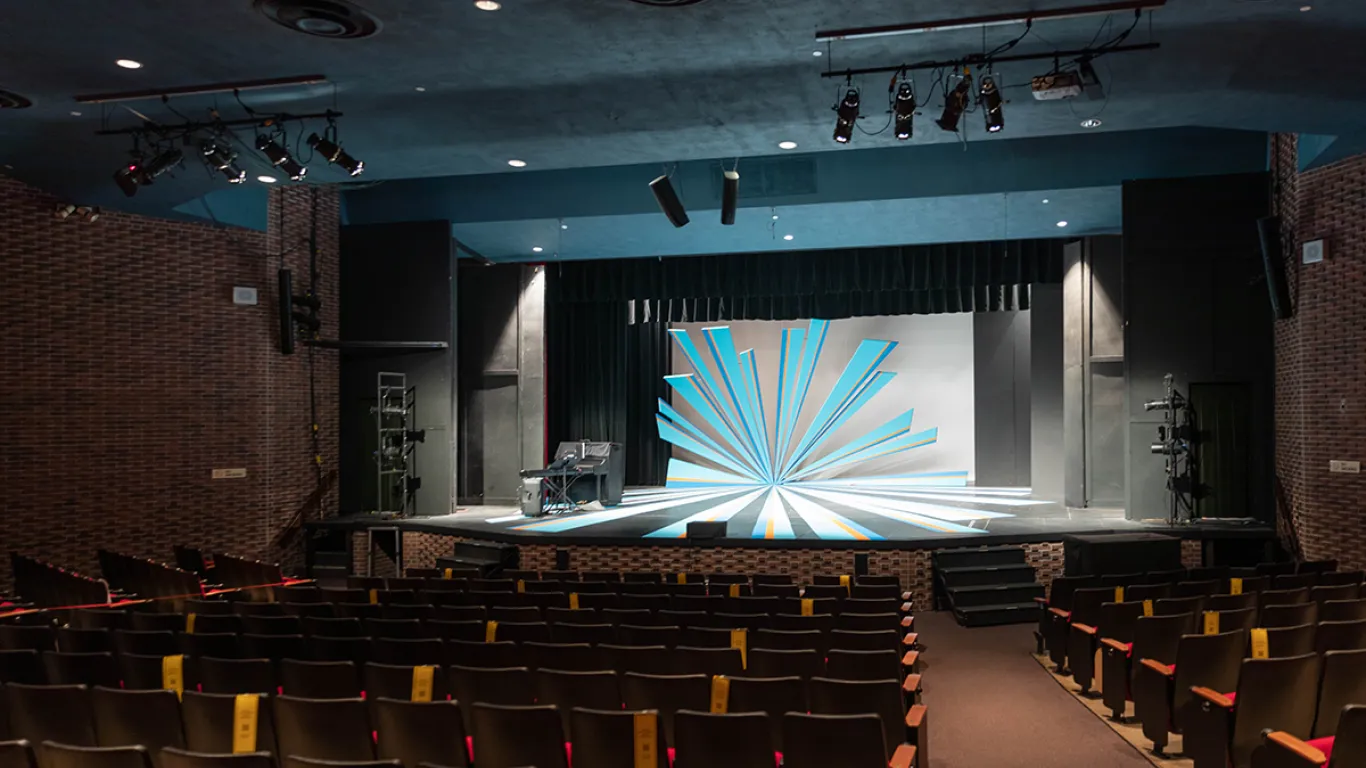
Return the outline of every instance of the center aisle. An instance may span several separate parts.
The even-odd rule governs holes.
[[[1031,624],[966,629],[957,625],[950,612],[924,612],[916,614],[916,627],[926,647],[921,661],[930,729],[929,748],[932,768],[1151,768],[1149,761],[1064,691],[1029,655],[1034,643]]]

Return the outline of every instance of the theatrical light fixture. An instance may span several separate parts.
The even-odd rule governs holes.
[[[1081,127],[1089,129],[1100,127],[1102,125],[1102,121],[1097,118],[1087,118],[1080,122]]]
[[[854,125],[859,116],[860,108],[860,94],[856,89],[850,88],[839,105],[834,109],[837,113],[837,120],[832,139],[838,143],[847,143],[851,142]]]
[[[273,166],[280,168],[291,180],[300,181],[305,177],[307,170],[291,156],[286,149],[268,135],[262,134],[257,137],[256,148],[262,152]]]
[[[979,95],[980,103],[983,108],[986,129],[988,133],[998,133],[1004,128],[1003,99],[996,84],[995,76],[987,75],[981,78]]]
[[[971,84],[971,76],[965,74],[953,90],[946,95],[944,108],[940,118],[935,122],[942,130],[957,133],[960,119],[967,106]]]
[[[316,133],[312,133],[307,140],[308,145],[321,155],[330,163],[340,167],[353,177],[361,174],[364,169],[364,163],[356,159],[344,151],[340,145],[332,138],[325,138]],[[333,129],[329,126],[329,132]]]
[[[138,187],[151,185],[155,178],[168,171],[183,160],[183,152],[179,149],[170,149],[155,155],[151,160],[144,162],[140,159],[132,161],[114,174],[115,181],[125,195],[131,197],[135,195]]]
[[[908,140],[912,137],[914,116],[916,101],[913,87],[910,81],[903,80],[897,88],[894,104],[895,126],[895,135],[898,140]]]
[[[723,173],[723,182],[721,216],[721,224],[729,226],[735,223],[736,210],[738,202],[738,192],[740,177],[737,170],[728,170]]]
[[[201,146],[203,158],[207,165],[223,174],[229,183],[244,183],[247,173],[236,164],[237,155],[228,148],[213,141],[207,141]]]

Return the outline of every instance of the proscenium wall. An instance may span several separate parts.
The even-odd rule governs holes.
[[[59,200],[16,181],[0,177],[0,294],[5,387],[0,454],[0,552],[19,551],[97,576],[96,548],[170,560],[176,542],[297,565],[299,536],[282,548],[272,542],[301,507],[314,517],[315,463],[310,431],[308,356],[303,348],[288,358],[279,353],[275,314],[276,272],[282,247],[298,293],[307,285],[309,219],[314,187],[293,187],[271,192],[268,233],[106,212],[94,223],[52,217]],[[317,196],[322,334],[336,335],[337,198],[333,190],[320,187]],[[337,354],[315,352],[320,452],[324,477],[336,471]],[[258,306],[234,306],[233,286],[259,288]],[[246,468],[245,479],[211,480],[213,468]],[[321,510],[335,510],[335,491],[322,494]],[[0,590],[10,586],[8,562],[0,566]]]
[[[1276,476],[1282,489],[1277,500],[1290,510],[1305,558],[1338,558],[1343,569],[1366,566],[1366,475],[1329,473],[1331,459],[1361,460],[1366,457],[1366,298],[1366,155],[1298,174],[1295,136],[1275,136],[1272,156],[1277,189],[1276,208],[1283,225],[1283,251],[1294,317],[1274,322],[1275,368]],[[1301,265],[1300,247],[1303,242],[1323,238],[1327,254],[1321,264]]]

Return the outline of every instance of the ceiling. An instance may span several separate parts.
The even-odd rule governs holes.
[[[1159,51],[1109,55],[1097,62],[1108,99],[1037,103],[1028,94],[1029,77],[1048,69],[1049,61],[997,65],[1007,99],[1004,132],[985,135],[979,114],[965,116],[962,137],[932,126],[943,100],[932,93],[930,72],[915,76],[924,107],[911,142],[857,132],[849,147],[831,142],[832,106],[843,82],[818,77],[822,70],[952,58],[999,46],[1023,29],[1004,26],[816,45],[817,30],[1074,6],[1095,0],[865,0],[854,4],[812,0],[716,0],[664,9],[625,0],[504,0],[500,12],[481,12],[468,0],[360,0],[383,23],[380,33],[360,41],[311,38],[270,22],[246,0],[48,0],[0,4],[0,27],[9,33],[0,51],[0,87],[32,99],[31,108],[0,110],[0,167],[5,172],[76,202],[115,206],[157,215],[203,216],[226,209],[225,222],[250,223],[261,190],[230,188],[195,162],[126,199],[110,180],[129,148],[127,139],[92,135],[102,124],[128,128],[139,120],[123,108],[75,104],[74,94],[322,73],[330,84],[243,93],[252,108],[302,113],[337,107],[343,146],[366,163],[365,187],[347,195],[363,221],[400,218],[414,179],[438,179],[454,188],[523,177],[480,201],[478,218],[451,208],[423,212],[452,220],[456,237],[499,258],[525,258],[530,240],[542,241],[550,221],[587,238],[569,257],[692,253],[765,248],[768,209],[784,203],[813,227],[863,221],[876,233],[850,238],[914,242],[954,235],[953,222],[969,207],[981,232],[1035,233],[1057,222],[1052,210],[1031,216],[1007,204],[1015,194],[1108,188],[1073,218],[1112,231],[1118,224],[1117,185],[1126,178],[1162,173],[1201,172],[1198,155],[1175,145],[1148,170],[1153,152],[1090,156],[1090,178],[1062,183],[1036,168],[1031,179],[995,179],[992,172],[1043,138],[1088,143],[1108,134],[1167,136],[1167,143],[1209,139],[1159,131],[1193,125],[1245,132],[1292,131],[1326,136],[1327,158],[1360,144],[1366,119],[1366,49],[1356,43],[1366,31],[1366,4],[1344,0],[1173,0],[1144,19],[1126,42],[1159,42]],[[749,197],[737,227],[661,228],[644,182],[676,162],[714,169],[740,162],[743,190],[751,164],[772,156],[819,158],[814,193]],[[875,195],[852,191],[871,158],[949,157],[941,172],[973,183],[909,192],[884,183]],[[1109,39],[1133,19],[1118,15],[1037,23],[1010,53],[1046,52]],[[548,197],[541,210],[525,210],[526,186],[557,172],[557,189],[602,179],[606,168],[614,186]],[[886,74],[856,79],[864,94],[864,131],[883,127]],[[175,98],[169,107],[199,119],[215,104],[229,114],[237,109],[230,95]],[[168,107],[154,100],[128,104],[157,121],[177,121]],[[629,195],[640,210],[585,204],[585,198]],[[345,182],[338,170],[314,163],[310,182]],[[251,177],[266,171],[265,161],[242,152]],[[689,192],[709,205],[710,180]],[[141,61],[141,70],[117,68],[120,57]],[[1093,115],[1104,124],[1088,131],[1078,124]],[[792,154],[777,149],[778,141],[798,142]],[[506,165],[512,157],[528,162],[522,170]],[[1071,162],[1055,151],[1054,166]]]

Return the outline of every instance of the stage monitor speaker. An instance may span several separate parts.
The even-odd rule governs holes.
[[[721,224],[726,225],[733,225],[735,221],[738,198],[738,192],[740,176],[736,170],[724,171],[723,180],[723,188],[721,214]]]
[[[680,228],[689,223],[689,218],[667,175],[662,175],[650,182],[650,187],[662,211],[674,226]]]
[[[570,554],[568,550],[564,549],[555,549],[555,569],[561,571],[566,571],[570,569]]]
[[[869,555],[866,553],[855,554],[854,563],[854,572],[856,577],[868,575],[869,571]]]
[[[1258,219],[1257,224],[1266,281],[1273,314],[1278,319],[1289,319],[1293,314],[1289,296],[1284,262],[1282,256],[1279,216],[1266,216]]]
[[[727,537],[727,521],[701,521],[688,523],[686,527],[686,537],[690,540],[712,540]]]

